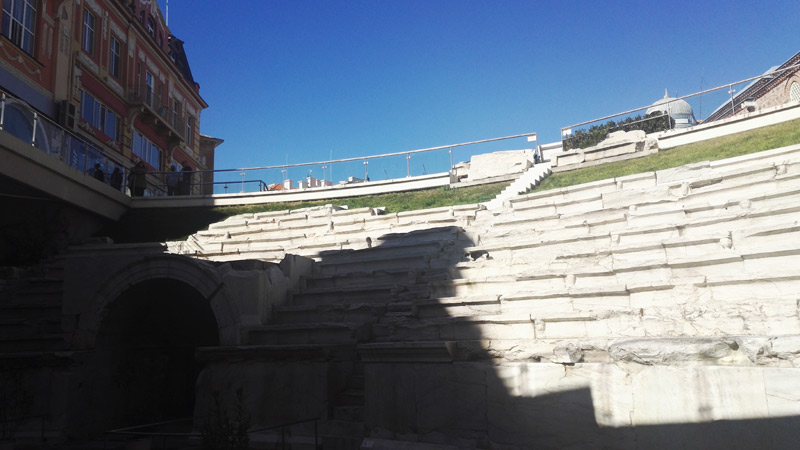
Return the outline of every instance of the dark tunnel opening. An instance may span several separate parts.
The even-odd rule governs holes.
[[[182,282],[169,279],[153,279],[134,285],[112,302],[99,330],[96,341],[98,381],[109,388],[105,398],[94,398],[100,407],[94,413],[109,427],[129,426],[192,416],[195,402],[195,384],[202,367],[194,358],[196,347],[219,346],[218,325],[208,299],[203,298],[194,288]]]

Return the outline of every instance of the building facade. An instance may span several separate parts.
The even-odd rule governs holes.
[[[704,122],[714,121],[757,110],[779,106],[791,102],[800,102],[800,51],[782,64],[771,68],[761,77],[757,79],[742,89],[730,100],[726,101],[715,110]]]
[[[55,140],[50,134],[46,143],[48,153],[58,153],[65,162],[85,171],[99,166],[108,180],[116,167],[125,173],[140,160],[148,170],[146,195],[158,195],[164,191],[164,174],[173,163],[180,169],[188,165],[194,172],[213,169],[201,148],[200,129],[201,111],[208,106],[199,93],[199,85],[193,78],[181,40],[171,34],[156,1],[152,0],[2,0],[3,18],[0,27],[0,85],[7,93],[9,106],[17,101],[33,108],[41,119],[51,121],[67,134],[78,139]],[[203,187],[194,179],[193,193],[200,193]],[[19,126],[30,128],[30,122]]]

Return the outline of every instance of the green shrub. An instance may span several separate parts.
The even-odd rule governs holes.
[[[243,450],[249,448],[249,439],[248,430],[250,426],[250,417],[244,409],[243,404],[243,389],[239,388],[236,392],[236,401],[233,409],[233,414],[229,415],[228,411],[222,407],[219,392],[213,392],[213,402],[209,417],[208,416],[200,430],[204,448],[211,450]]]

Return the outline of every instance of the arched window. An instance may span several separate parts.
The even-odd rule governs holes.
[[[796,81],[791,83],[790,90],[790,100],[794,102],[800,102],[800,83],[799,85]]]

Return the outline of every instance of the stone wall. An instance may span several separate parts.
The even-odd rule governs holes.
[[[533,165],[534,157],[532,148],[523,150],[516,150],[502,151],[485,154],[473,155],[470,161],[468,180],[472,181],[519,173],[523,172]]]
[[[779,106],[791,101],[790,90],[792,83],[796,83],[800,84],[800,73],[796,72],[785,81],[776,86],[770,91],[766,93],[757,100],[757,105],[759,109]]]

